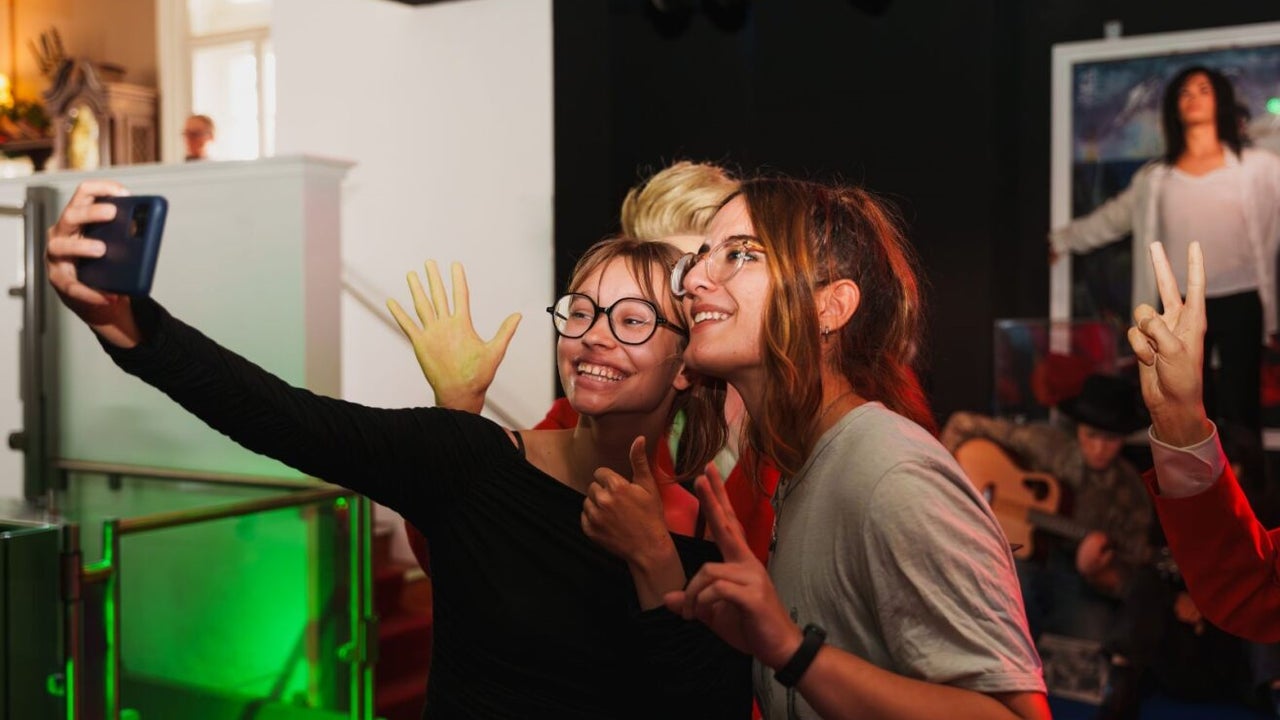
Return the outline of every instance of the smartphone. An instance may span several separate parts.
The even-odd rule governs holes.
[[[77,277],[87,285],[104,291],[137,296],[149,295],[156,266],[168,205],[164,196],[142,196],[98,197],[94,202],[114,204],[118,209],[114,219],[107,222],[87,224],[83,230],[83,236],[105,241],[107,251],[103,257],[82,259],[77,266]]]

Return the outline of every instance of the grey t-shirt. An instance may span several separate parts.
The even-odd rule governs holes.
[[[784,605],[799,625],[815,623],[828,631],[827,642],[883,668],[906,677],[988,693],[1046,691],[1040,661],[1029,634],[1010,548],[992,512],[945,449],[924,429],[877,403],[866,403],[847,414],[820,439],[809,459],[795,477],[780,483],[774,502],[778,510],[776,545],[768,569]],[[776,683],[770,669],[756,663],[755,688],[766,719],[818,717],[799,694]]]

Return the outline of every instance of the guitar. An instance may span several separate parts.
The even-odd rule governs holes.
[[[1062,491],[1058,480],[1050,474],[1027,471],[1014,462],[1009,453],[995,442],[984,438],[971,438],[960,445],[955,452],[956,460],[974,485],[987,501],[1005,533],[1016,558],[1027,560],[1035,553],[1035,531],[1040,530],[1078,543],[1094,529],[1060,515]],[[1180,582],[1180,572],[1167,547],[1157,548],[1154,558],[1139,548],[1117,547],[1117,555],[1124,560],[1140,564],[1151,564],[1167,581]]]
[[[1017,558],[1028,559],[1035,553],[1034,532],[1038,527],[1079,542],[1090,530],[1058,515],[1062,499],[1062,489],[1056,478],[1046,473],[1028,472],[1015,463],[1004,449],[993,441],[983,438],[973,438],[964,442],[956,449],[955,458],[970,480],[986,500],[996,516]]]

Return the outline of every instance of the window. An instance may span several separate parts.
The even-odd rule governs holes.
[[[274,64],[267,30],[239,31],[229,37],[225,35],[192,38],[191,67],[192,111],[211,116],[217,125],[212,155],[215,159],[248,159],[272,155],[274,151],[274,98],[267,97],[275,90],[269,76],[274,76]]]
[[[270,35],[271,0],[161,0],[158,20],[161,27],[160,54],[171,61],[172,72],[166,73],[162,64],[162,121],[164,125],[163,159],[171,161],[182,159],[181,128],[188,114],[206,114],[214,120],[216,132],[209,156],[214,159],[251,159],[274,154],[275,102],[275,62]]]

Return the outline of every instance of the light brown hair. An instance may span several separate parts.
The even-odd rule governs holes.
[[[829,362],[863,398],[879,402],[936,434],[936,425],[914,367],[922,326],[922,301],[914,256],[890,207],[862,188],[826,185],[789,179],[759,179],[744,182],[741,190],[754,230],[767,253],[770,288],[761,335],[767,380],[760,412],[751,417],[744,432],[749,446],[773,460],[785,475],[798,471],[817,440],[815,418],[820,412],[822,362]],[[854,281],[860,289],[860,306],[847,323],[834,331],[836,350],[824,361],[816,298],[819,287],[842,277]]]
[[[666,280],[681,253],[676,247],[665,242],[641,240],[623,236],[602,240],[591,247],[578,259],[571,276],[568,292],[576,292],[588,276],[616,260],[624,260],[628,271],[640,286],[643,298],[655,304],[664,317],[686,331],[691,325],[682,303],[671,293],[670,284]],[[668,428],[678,412],[684,411],[686,419],[679,441],[679,457],[675,459],[676,480],[682,481],[697,476],[724,445],[727,432],[723,416],[725,385],[718,382],[697,382],[690,388],[678,393],[664,424]],[[687,336],[682,336],[676,352],[682,353],[687,343]],[[660,282],[653,282],[656,274]]]

